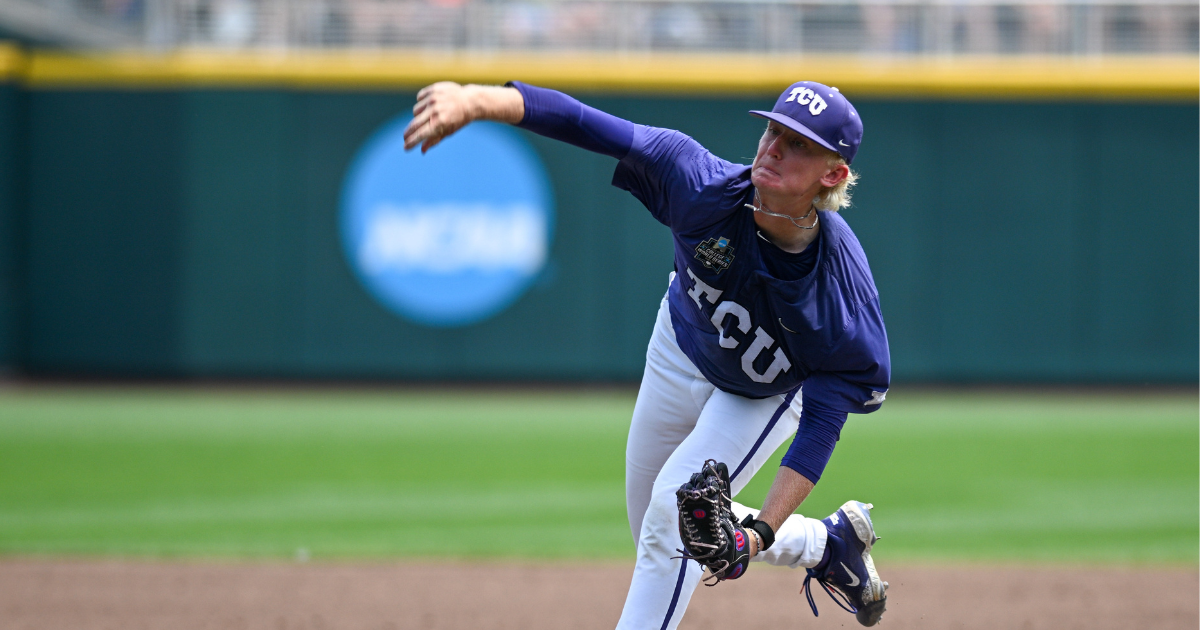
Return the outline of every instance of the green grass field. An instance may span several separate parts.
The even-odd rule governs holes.
[[[634,396],[633,391],[530,391],[404,390],[15,387],[0,391],[0,554],[99,554],[222,557],[292,557],[300,549],[315,557],[410,557],[633,558],[622,493],[624,440]],[[895,389],[880,413],[851,417],[825,476],[801,511],[821,518],[849,497],[876,503],[879,559],[1177,563],[1197,563],[1200,460],[1197,398],[1194,393],[938,393]],[[738,499],[757,505],[770,483],[768,469]]]

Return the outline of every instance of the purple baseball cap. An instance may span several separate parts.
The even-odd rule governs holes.
[[[854,107],[836,88],[809,81],[802,81],[793,84],[780,95],[772,111],[750,110],[750,114],[774,121],[795,132],[815,141],[824,147],[841,155],[848,164],[853,162],[862,138],[863,125]]]

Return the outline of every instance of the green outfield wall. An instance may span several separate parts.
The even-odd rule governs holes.
[[[14,86],[0,83],[0,374],[16,372],[22,364],[25,329],[23,320],[26,304],[24,298],[25,227],[26,209],[22,195],[25,178],[22,168],[27,161],[22,141],[25,128],[24,122],[23,93]]]
[[[553,238],[546,266],[528,291],[498,315],[466,327],[433,328],[409,322],[379,305],[356,279],[339,240],[339,196],[351,161],[372,132],[414,104],[414,89],[254,85],[58,85],[13,79],[0,95],[0,362],[11,372],[38,375],[325,378],[628,380],[639,378],[648,334],[672,264],[670,235],[629,195],[608,185],[615,161],[525,134],[547,171],[555,202]],[[1199,111],[1194,98],[975,98],[879,95],[854,97],[866,127],[856,167],[863,176],[852,207],[843,213],[866,248],[881,295],[897,381],[1195,382],[1198,377]],[[762,124],[744,111],[771,106],[771,93],[664,93],[578,90],[582,100],[622,117],[685,131],[725,159],[750,159]]]

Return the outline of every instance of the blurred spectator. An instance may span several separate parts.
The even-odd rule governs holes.
[[[1143,26],[1140,15],[1140,7],[1125,5],[1119,5],[1112,7],[1112,15],[1107,22],[1107,30],[1105,34],[1109,50],[1116,52],[1135,52],[1141,47],[1141,43]]]
[[[249,43],[254,39],[256,22],[255,7],[247,0],[217,0],[213,6],[212,25],[212,32],[213,40],[219,44],[233,46],[241,46]]]
[[[1025,15],[1026,33],[1022,48],[1013,52],[1053,53],[1066,52],[1066,42],[1063,36],[1064,7],[1060,5],[1039,4],[1022,6]]]
[[[696,8],[683,4],[663,3],[654,10],[650,35],[650,46],[654,49],[682,49],[698,47],[706,41],[707,31],[704,19]],[[721,48],[730,47],[717,45]]]
[[[144,8],[143,0],[102,0],[101,6],[105,15],[123,22],[135,22],[142,19]]]
[[[805,44],[805,50],[815,50],[833,52],[847,52],[861,50],[865,43],[862,13],[862,8],[856,4],[823,4],[805,6],[801,37]]]
[[[532,4],[524,2],[508,3],[503,10],[501,42],[507,46],[518,48],[536,48],[542,46],[549,28],[551,16],[551,9],[544,4]]]
[[[352,36],[348,14],[343,2],[339,0],[333,0],[324,5],[320,20],[318,41],[322,44],[328,46],[345,46],[351,44]]]

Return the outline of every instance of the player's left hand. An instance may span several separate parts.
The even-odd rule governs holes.
[[[413,109],[414,117],[405,130],[404,135],[406,152],[420,145],[423,154],[441,141],[474,120],[474,116],[470,93],[466,87],[450,81],[443,81],[427,86],[418,92],[416,104]]]
[[[751,554],[751,534],[732,515],[728,470],[725,464],[707,460],[700,472],[694,475],[676,491],[679,514],[679,532],[684,548],[680,550],[683,558],[695,560],[709,569],[709,576],[704,579],[710,587],[721,581],[741,577],[748,567]]]

